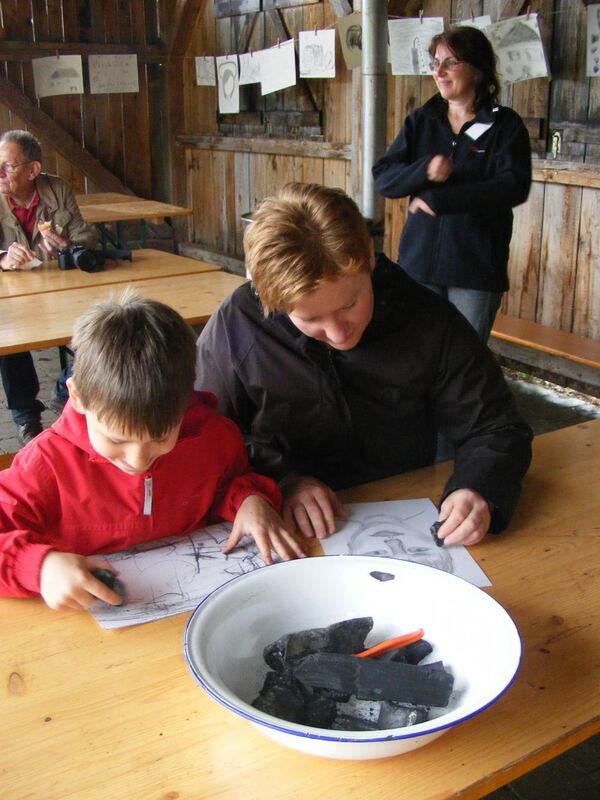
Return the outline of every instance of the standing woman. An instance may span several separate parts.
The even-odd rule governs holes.
[[[496,71],[496,59],[491,43],[479,29],[463,26],[435,36],[429,46],[433,76],[439,92],[407,118],[401,131],[386,153],[373,167],[376,189],[387,198],[410,196],[409,211],[399,244],[398,263],[409,275],[453,303],[469,321],[486,342],[504,291],[508,289],[507,268],[513,216],[511,208],[527,200],[531,180],[531,154],[528,134],[519,115],[509,108],[498,105],[499,80]]]

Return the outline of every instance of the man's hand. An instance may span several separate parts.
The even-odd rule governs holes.
[[[427,168],[427,177],[430,181],[437,182],[445,182],[451,174],[453,170],[453,163],[448,157],[441,155],[434,155],[430,161]]]
[[[306,538],[316,537],[321,540],[334,533],[336,529],[335,517],[346,518],[346,512],[334,493],[328,486],[317,479],[309,476],[298,476],[283,480],[280,485],[283,497],[283,520],[288,529],[293,530],[296,526]]]
[[[409,213],[414,214],[421,211],[431,216],[435,217],[437,215],[435,213],[426,202],[419,197],[415,197],[411,202],[408,209]]]
[[[439,520],[446,520],[438,532],[438,537],[444,540],[444,545],[472,545],[481,541],[489,530],[491,515],[487,501],[476,492],[469,489],[459,489],[448,495],[440,507]]]
[[[104,583],[93,576],[90,570],[95,567],[113,570],[107,563],[75,554],[50,551],[43,560],[40,575],[40,594],[49,607],[56,610],[64,610],[71,608],[86,610],[99,599],[111,605],[120,605],[123,600],[121,596],[107,587]]]
[[[55,231],[51,229],[40,230],[42,238],[39,244],[40,250],[49,258],[53,258],[58,250],[66,248],[69,244],[67,240],[62,237]]]
[[[237,512],[231,533],[222,551],[226,554],[232,551],[237,545],[242,536],[249,534],[255,539],[262,557],[266,564],[271,564],[273,550],[284,560],[290,560],[296,557],[304,557],[305,553],[300,545],[286,527],[278,513],[263,499],[255,495],[251,495],[242,502]]]
[[[26,246],[14,241],[0,260],[0,267],[4,270],[17,270],[23,265],[35,258],[35,253]]]

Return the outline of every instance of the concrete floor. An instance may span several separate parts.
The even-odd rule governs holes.
[[[594,737],[498,790],[486,796],[484,800],[600,800],[600,734]],[[600,400],[582,395],[570,390],[564,390],[542,381],[525,380],[524,375],[508,372],[507,376],[522,414],[532,427],[535,435],[600,416]],[[37,352],[34,356],[40,382],[39,398],[43,401],[49,398],[59,368],[58,349]],[[16,430],[6,406],[4,395],[0,391],[0,452],[8,453],[18,450]],[[57,415],[48,410],[43,413],[42,421],[45,427],[51,426]]]

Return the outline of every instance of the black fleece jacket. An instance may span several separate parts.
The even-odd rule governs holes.
[[[446,105],[438,94],[407,118],[401,131],[386,153],[372,168],[377,191],[387,198],[421,197],[435,213],[433,217],[422,211],[408,213],[399,244],[398,262],[407,273],[420,282],[455,287],[502,292],[508,288],[507,268],[513,218],[512,208],[527,199],[531,181],[531,155],[528,133],[519,115],[507,107],[488,105],[480,109],[474,120],[466,123],[457,135],[452,132],[446,116]],[[432,157],[438,154],[452,158],[453,171],[446,182],[432,182],[427,179],[427,167]]]
[[[373,276],[374,314],[358,345],[350,351],[337,351],[302,334],[283,313],[264,318],[258,299],[249,283],[237,289],[211,318],[198,339],[197,387],[217,394],[220,412],[237,422],[245,437],[250,459],[256,470],[279,480],[294,471],[313,476],[337,489],[418,468],[433,463],[438,430],[456,446],[455,468],[442,497],[459,488],[470,488],[480,493],[492,506],[492,531],[506,527],[520,494],[521,481],[530,463],[532,430],[518,416],[512,396],[493,356],[459,312],[445,300],[414,282],[399,267],[380,253]]]

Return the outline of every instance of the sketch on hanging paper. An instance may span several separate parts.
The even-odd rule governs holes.
[[[82,60],[80,55],[63,55],[63,56],[36,58],[32,60],[35,91],[37,98],[67,94],[84,94],[83,81]]]
[[[596,77],[600,76],[600,4],[587,5],[587,33],[586,42],[587,46],[586,55],[586,77]]]
[[[232,113],[239,113],[239,98],[238,65],[237,56],[224,56],[216,58],[216,65],[218,80],[218,98],[219,112],[223,114]]]
[[[296,85],[296,70],[294,40],[290,39],[269,48],[261,51],[261,96]]]
[[[299,32],[299,52],[300,78],[335,78],[335,32],[333,28],[324,30],[304,31]]]
[[[352,69],[360,67],[362,63],[362,17],[361,12],[354,12],[344,17],[338,17],[337,22],[337,26],[343,54],[347,69]]]
[[[430,57],[428,51],[429,44],[433,36],[443,32],[444,26],[443,17],[431,17],[427,18],[412,18],[388,19],[388,25],[392,71],[393,75],[423,75],[432,74],[430,67]]]
[[[238,54],[240,72],[239,79],[239,85],[245,85],[259,83],[261,82],[261,51],[253,52]]]
[[[195,59],[196,81],[196,85],[201,86],[216,86],[215,62],[213,56],[197,56]]]

